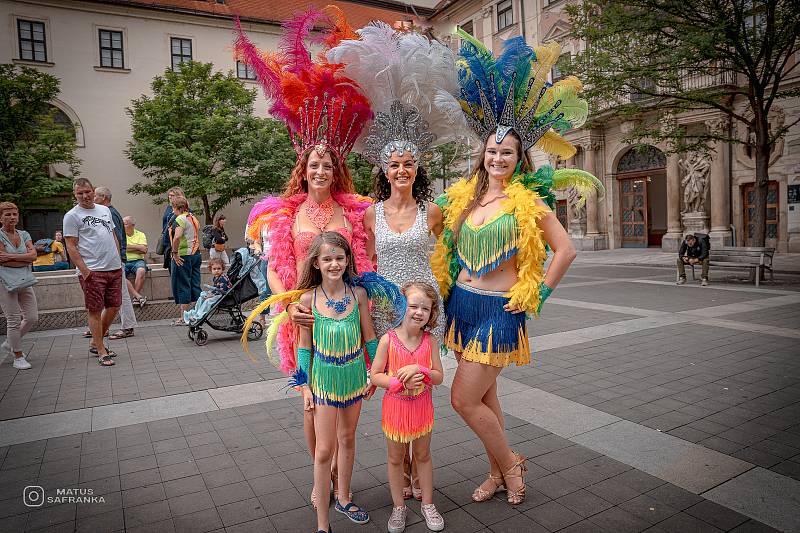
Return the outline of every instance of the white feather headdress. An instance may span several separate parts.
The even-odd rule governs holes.
[[[374,164],[379,164],[385,169],[393,151],[410,151],[417,162],[436,146],[455,140],[467,134],[466,122],[460,105],[455,96],[459,93],[458,70],[453,52],[442,44],[415,32],[397,32],[384,22],[375,22],[355,32],[360,36],[360,40],[345,40],[327,52],[328,62],[344,64],[344,74],[358,83],[369,100],[375,116],[366,134],[358,140],[354,149]]]

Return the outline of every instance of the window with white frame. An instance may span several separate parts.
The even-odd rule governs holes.
[[[44,22],[17,19],[17,23],[19,52],[20,59],[39,62],[47,62],[47,51],[45,31],[45,26]]]
[[[498,31],[505,29],[513,24],[513,11],[512,0],[502,0],[497,5],[497,21]]]
[[[182,62],[192,60],[192,40],[187,38],[171,37],[170,41],[171,43],[171,65],[173,70],[178,70]]]
[[[250,80],[256,80],[255,70],[249,65],[241,61],[236,61],[237,71],[237,76],[239,79]]]
[[[100,67],[123,69],[124,65],[123,32],[114,30],[99,29],[99,39]]]

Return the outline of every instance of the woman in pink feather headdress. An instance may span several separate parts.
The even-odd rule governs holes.
[[[295,288],[299,271],[315,236],[325,231],[337,231],[351,243],[358,273],[374,271],[373,265],[366,252],[366,235],[363,222],[364,212],[371,202],[368,198],[355,194],[350,173],[345,160],[366,122],[373,118],[369,103],[355,82],[342,74],[342,66],[328,63],[322,54],[314,61],[304,43],[314,27],[327,15],[311,10],[284,23],[284,33],[277,53],[261,52],[250,42],[237,22],[238,37],[235,46],[237,57],[251,66],[271,103],[269,113],[286,124],[298,157],[282,196],[265,198],[254,205],[248,219],[247,237],[258,244],[265,235],[270,243],[268,255],[261,258],[268,260],[268,283],[273,294],[282,293]],[[283,317],[278,328],[278,350],[280,368],[290,375],[297,367],[294,342],[296,327],[310,327],[314,324],[311,310],[297,303],[290,303]],[[331,27],[320,40],[325,51],[343,39],[357,38],[338,10],[332,9]],[[314,455],[316,438],[312,413],[305,411],[304,430],[310,453]],[[348,476],[347,491],[339,500],[346,503],[350,501]],[[332,474],[336,498],[336,466]],[[312,493],[312,503],[317,504],[317,497]]]

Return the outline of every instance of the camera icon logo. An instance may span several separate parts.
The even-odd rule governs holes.
[[[41,486],[26,486],[23,490],[23,502],[26,507],[40,507],[44,504],[45,498],[45,489]]]

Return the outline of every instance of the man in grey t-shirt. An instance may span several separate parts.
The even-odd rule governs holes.
[[[92,344],[89,352],[98,355],[101,366],[112,366],[115,354],[106,347],[103,341],[104,335],[117,315],[122,300],[122,264],[120,259],[119,244],[114,232],[114,224],[110,210],[106,206],[94,204],[94,188],[87,178],[77,178],[73,185],[73,191],[78,204],[63,217],[63,233],[68,251],[79,272],[79,280],[84,293],[85,306],[88,314],[89,329],[92,333]]]

